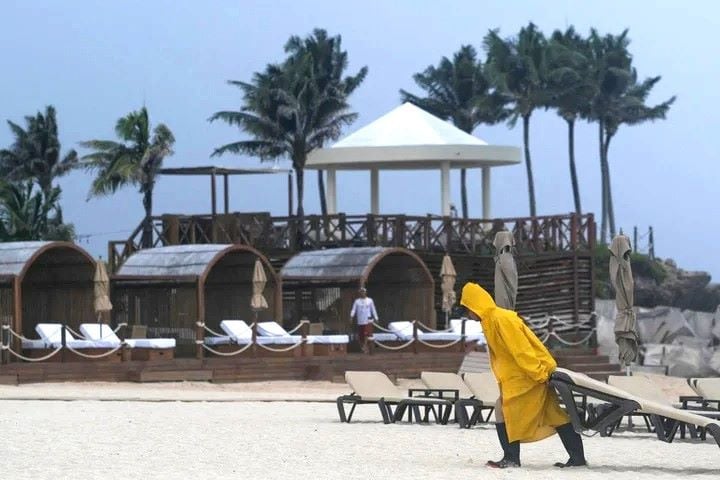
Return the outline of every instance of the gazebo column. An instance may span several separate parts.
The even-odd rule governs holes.
[[[491,196],[490,183],[491,171],[490,167],[486,166],[482,168],[482,219],[491,219]]]
[[[441,164],[441,208],[442,216],[450,216],[450,162],[446,161]]]
[[[376,167],[371,170],[371,213],[374,215],[379,215],[379,171]]]
[[[327,175],[327,206],[328,214],[332,215],[337,214],[337,204],[336,173],[336,169],[329,169],[326,171]]]

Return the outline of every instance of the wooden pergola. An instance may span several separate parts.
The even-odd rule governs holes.
[[[229,177],[235,175],[281,174],[285,172],[288,176],[288,207],[289,215],[292,215],[293,207],[293,203],[292,170],[287,169],[267,168],[231,168],[215,166],[195,166],[191,167],[179,167],[165,168],[161,169],[159,173],[163,175],[202,176],[209,176],[211,183],[211,204],[213,217],[217,214],[217,176],[223,177],[224,209],[225,214],[229,214]]]

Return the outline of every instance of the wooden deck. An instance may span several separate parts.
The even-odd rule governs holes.
[[[79,381],[133,381],[137,382],[180,381],[243,382],[281,380],[341,380],[346,370],[379,370],[396,377],[417,378],[422,370],[457,372],[464,358],[464,352],[401,353],[392,352],[369,355],[352,353],[345,356],[280,358],[231,358],[179,359],[151,362],[130,361],[124,362],[12,363],[0,366],[0,378],[3,383],[25,383]]]

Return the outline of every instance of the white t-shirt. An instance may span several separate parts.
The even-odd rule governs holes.
[[[378,321],[378,317],[373,300],[368,297],[364,298],[359,298],[355,300],[351,312],[351,319],[356,316],[358,325],[364,325],[372,323],[373,319]]]

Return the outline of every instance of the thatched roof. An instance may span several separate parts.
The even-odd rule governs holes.
[[[60,258],[56,259],[58,263],[68,264],[93,263],[92,257],[82,249],[74,244],[66,242],[38,241],[27,241],[25,242],[10,242],[0,243],[0,279],[8,279],[20,275],[28,269],[30,264],[44,252],[53,251],[72,251],[78,253],[75,255],[64,255]]]

